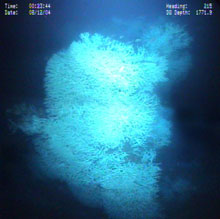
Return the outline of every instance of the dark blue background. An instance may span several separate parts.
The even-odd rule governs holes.
[[[74,199],[65,182],[50,179],[43,177],[36,177],[28,163],[28,158],[35,152],[30,138],[19,132],[13,134],[9,131],[6,110],[14,105],[23,102],[43,107],[44,92],[43,87],[44,70],[47,62],[51,55],[60,50],[67,47],[82,32],[96,32],[107,26],[112,16],[119,16],[128,19],[139,16],[145,16],[149,22],[154,22],[159,16],[163,16],[165,12],[165,3],[177,3],[177,1],[119,0],[79,0],[75,1],[61,0],[55,0],[46,3],[51,3],[52,16],[28,16],[28,2],[18,1],[20,16],[3,16],[4,0],[1,4],[0,31],[0,93],[1,121],[0,141],[1,145],[0,158],[1,177],[0,186],[1,191],[0,218],[89,218],[107,218],[101,209],[94,209],[84,206]],[[164,217],[170,219],[176,218],[180,219],[201,218],[215,219],[220,218],[220,188],[220,105],[220,4],[214,0],[214,16],[202,16],[172,17],[172,22],[180,22],[187,25],[188,32],[193,36],[194,41],[190,49],[193,59],[193,65],[185,80],[175,84],[169,92],[160,92],[162,102],[174,110],[172,144],[160,152],[158,159],[162,168],[162,178],[167,176],[174,180],[179,177],[189,180],[196,188],[196,192],[191,194],[186,200],[177,199],[166,201],[161,191],[159,198],[163,209]],[[192,10],[203,7],[203,1],[186,1]],[[159,186],[164,187],[163,180]]]

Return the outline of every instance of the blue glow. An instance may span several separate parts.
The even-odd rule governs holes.
[[[157,183],[160,171],[160,167],[155,162],[155,157],[158,149],[169,144],[171,135],[170,130],[171,122],[164,118],[160,111],[166,112],[161,105],[159,99],[154,90],[155,86],[160,82],[168,83],[167,73],[169,69],[172,52],[186,47],[190,41],[186,39],[178,48],[180,41],[176,40],[176,44],[166,52],[161,51],[174,34],[170,29],[162,36],[161,41],[155,37],[162,34],[157,27],[148,34],[143,35],[141,47],[135,48],[130,44],[123,43],[98,34],[82,33],[78,41],[74,41],[67,50],[54,54],[48,62],[46,67],[45,86],[46,95],[45,104],[47,115],[44,119],[35,113],[23,117],[23,121],[18,126],[27,134],[38,134],[34,141],[41,158],[38,165],[51,176],[64,180],[68,183],[74,195],[85,204],[96,207],[103,207],[106,211],[110,218],[154,218],[159,210],[156,200],[158,189]]]

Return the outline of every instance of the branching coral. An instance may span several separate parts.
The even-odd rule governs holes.
[[[139,218],[154,217],[158,210],[156,200],[158,189],[157,181],[160,169],[155,162],[156,152],[160,147],[169,144],[170,134],[170,121],[166,120],[159,112],[161,108],[159,99],[153,89],[158,83],[167,81],[166,74],[168,69],[167,56],[159,54],[157,48],[166,43],[168,38],[162,39],[161,45],[146,46],[135,49],[130,45],[96,34],[82,33],[78,41],[74,41],[67,50],[54,54],[47,63],[45,81],[46,100],[45,98],[46,117],[41,118],[37,112],[22,116],[23,121],[18,123],[18,127],[27,134],[38,134],[34,141],[37,149],[41,156],[41,162],[38,163],[46,170],[50,176],[58,177],[66,181],[75,195],[83,202],[91,206],[104,207],[111,218]]]

